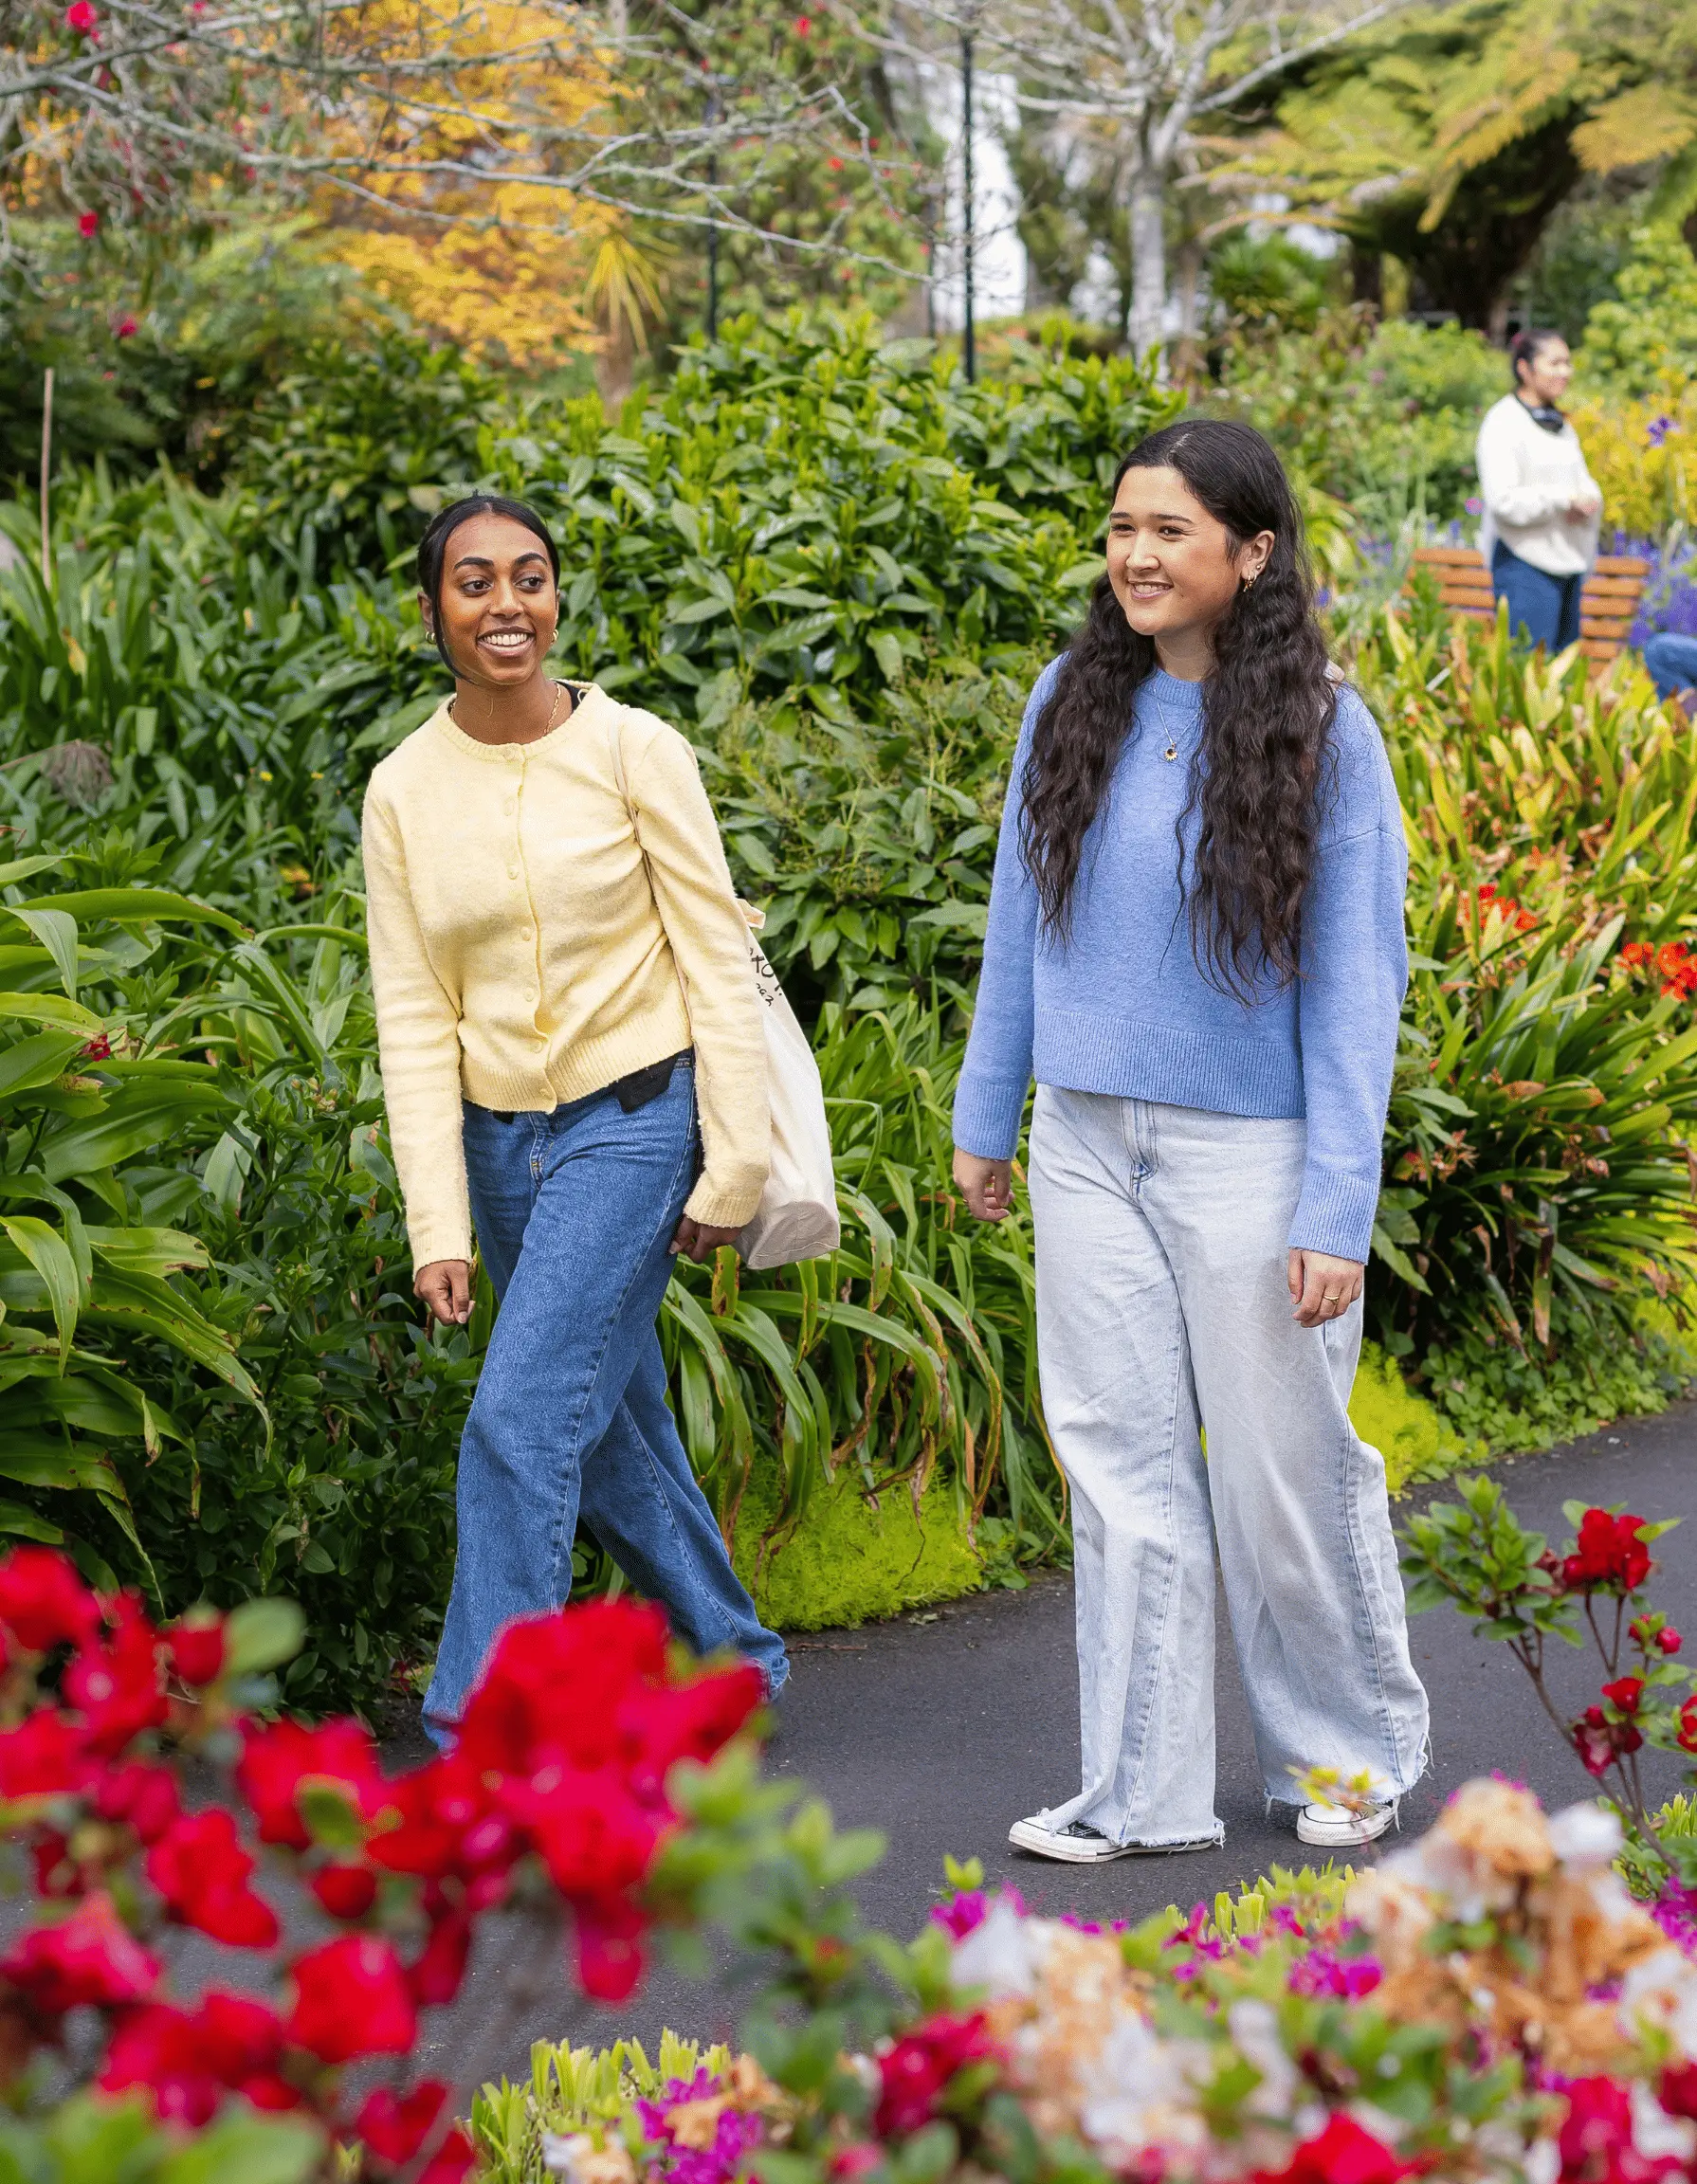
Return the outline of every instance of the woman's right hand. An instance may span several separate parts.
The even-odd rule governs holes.
[[[426,1302],[437,1321],[447,1325],[465,1325],[469,1318],[471,1298],[470,1266],[467,1261],[455,1259],[430,1263],[416,1271],[414,1284],[415,1295]]]
[[[1012,1209],[1012,1161],[988,1158],[956,1148],[953,1160],[953,1179],[964,1194],[970,1211],[977,1220],[1001,1222]]]

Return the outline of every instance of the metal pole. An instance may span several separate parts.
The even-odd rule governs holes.
[[[710,205],[709,211],[714,224],[709,227],[707,243],[708,256],[707,334],[710,341],[717,339],[719,316],[719,239],[716,222],[716,205]],[[716,127],[719,119],[719,105],[716,86],[710,86],[708,96],[708,119],[710,127]],[[717,149],[709,152],[708,173],[710,186],[716,190],[719,177]]]
[[[53,368],[47,367],[45,373],[39,490],[41,556],[44,584],[50,594],[55,587],[50,545],[49,495],[53,398],[55,375]]]
[[[961,63],[963,115],[963,370],[968,382],[976,381],[975,276],[975,195],[973,148],[974,119],[974,40],[971,30],[961,31]]]

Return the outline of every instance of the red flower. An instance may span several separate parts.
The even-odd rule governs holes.
[[[1643,1678],[1625,1676],[1601,1686],[1601,1696],[1625,1715],[1633,1715],[1637,1709],[1645,1687]]]
[[[107,2091],[148,2088],[159,2117],[199,2127],[211,2118],[227,2090],[239,2091],[259,2106],[270,2109],[298,2105],[299,2093],[279,2077],[277,2066],[283,2052],[283,2027],[272,2011],[250,1997],[213,1992],[192,2015],[167,2005],[149,2005],[126,2013],[116,2029],[100,2084]]]
[[[1678,2066],[1671,2066],[1663,2071],[1658,2089],[1658,2097],[1665,2111],[1674,2116],[1697,2120],[1697,2063],[1688,2062]]]
[[[812,27],[812,19],[806,15],[801,15],[794,20],[794,28],[796,35],[803,37],[810,35]]]
[[[377,1887],[376,1875],[366,1866],[337,1864],[322,1867],[310,1877],[311,1889],[320,1904],[334,1919],[353,1921],[365,1918],[375,1900]]]
[[[308,1848],[311,1839],[297,1805],[298,1793],[303,1784],[325,1782],[341,1792],[355,1811],[366,1818],[383,1802],[386,1789],[371,1737],[357,1722],[334,1720],[311,1731],[286,1720],[265,1729],[248,1731],[235,1777],[256,1818],[261,1841],[300,1849]]]
[[[622,1744],[615,1717],[632,1685],[666,1681],[666,1625],[661,1610],[623,1599],[516,1621],[503,1633],[464,1714],[456,1754],[474,1770],[528,1774],[553,1758],[567,1758],[578,1767],[594,1767],[619,1756]]]
[[[409,2052],[417,2034],[416,2011],[401,1967],[391,1943],[372,1935],[356,1934],[338,1938],[300,1957],[292,1968],[297,1996],[287,2023],[290,2039],[326,2063],[337,2064],[374,2054]]]
[[[413,1998],[421,2007],[441,2005],[453,2001],[460,1990],[469,1956],[473,1929],[472,1918],[463,1909],[443,1909],[432,1920],[425,1947],[406,1974]]]
[[[1569,2107],[1559,2136],[1562,2179],[1584,2179],[1590,2184],[1613,2184],[1613,2180],[1653,2176],[1658,2172],[1633,2149],[1631,2096],[1627,2087],[1606,2077],[1597,2076],[1574,2080],[1566,2088]]]
[[[119,321],[114,330],[116,337],[121,340],[135,336],[138,330],[138,321],[133,315],[125,314]]]
[[[162,2120],[198,2128],[209,2122],[223,2099],[226,2088],[205,2061],[192,2021],[182,2010],[155,2003],[129,2011],[115,2030],[99,2082],[103,2090],[116,2093],[142,2087],[152,2094],[155,2110]]]
[[[645,1963],[640,1942],[644,1923],[643,1915],[633,1905],[615,1900],[604,1900],[576,1905],[576,1934],[579,1981],[585,1992],[599,2001],[614,2003],[628,1999],[639,1982]]]
[[[902,2037],[879,2060],[882,2087],[874,2126],[881,2136],[904,2135],[918,2131],[932,2119],[955,2076],[970,2063],[999,2059],[1000,2051],[989,2030],[982,2011],[969,2014],[939,2013]]]
[[[441,2110],[449,2089],[441,2081],[426,2080],[402,2097],[387,2086],[378,2087],[369,2095],[357,2114],[353,2126],[355,2133],[377,2157],[398,2166],[411,2160],[423,2145]]]
[[[64,10],[64,21],[66,27],[79,34],[87,34],[95,28],[98,20],[97,12],[90,0],[72,0],[72,4]]]
[[[256,1862],[240,1845],[233,1817],[226,1811],[216,1808],[178,1819],[148,1853],[145,1868],[150,1881],[165,1900],[173,1919],[235,1947],[269,1948],[280,1938],[276,1914],[248,1885]]]
[[[92,1061],[107,1060],[111,1057],[112,1047],[109,1036],[102,1032],[85,1044],[81,1050],[81,1059]]]
[[[1345,2113],[1334,2111],[1321,2133],[1297,2147],[1284,2171],[1275,2173],[1280,2184],[1396,2184],[1414,2174],[1419,2164],[1400,2160],[1394,2151]]]
[[[80,235],[85,240],[92,239],[99,228],[100,217],[97,211],[85,210],[78,217],[78,228]]]
[[[1562,1581],[1569,1590],[1633,1592],[1644,1583],[1651,1566],[1648,1548],[1636,1536],[1647,1520],[1632,1514],[1615,1516],[1595,1506],[1583,1514],[1574,1552],[1562,1562]]]
[[[167,1767],[133,1761],[101,1774],[89,1794],[96,1815],[107,1821],[128,1825],[144,1847],[157,1842],[181,1813],[174,1777]]]
[[[1686,1700],[1681,1707],[1679,1719],[1680,1724],[1675,1739],[1681,1748],[1693,1755],[1697,1755],[1697,1694]]]
[[[456,2125],[448,2134],[421,2174],[417,2184],[460,2184],[475,2165],[477,2157],[472,2143],[464,2129]]]
[[[227,1647],[223,1618],[177,1623],[164,1634],[172,1669],[185,1684],[201,1688],[215,1683],[224,1668]],[[134,321],[127,321],[129,331],[135,331]]]
[[[659,1817],[637,1803],[621,1778],[611,1770],[582,1772],[552,1766],[540,1770],[530,1781],[509,1785],[506,1809],[523,1824],[557,1889],[570,1898],[597,1897],[630,1889],[645,1879],[662,1833]]]
[[[484,1822],[494,1818],[498,1841],[504,1846],[507,1862],[518,1852],[510,1824],[490,1812],[489,1791],[482,1774],[457,1752],[384,1786],[383,1802],[375,1816],[377,1829],[366,1847],[372,1863],[388,1870],[432,1878],[464,1871],[468,1845],[484,1840]]]
[[[160,1670],[158,1635],[135,1595],[126,1593],[111,1604],[112,1630],[98,1644],[87,1642],[65,1669],[64,1694],[84,1715],[91,1747],[106,1756],[117,1756],[140,1731],[162,1724],[169,1712]]]
[[[1654,951],[1650,944],[1642,942],[1633,942],[1624,945],[1619,952],[1619,960],[1624,968],[1636,969],[1649,966],[1653,960]]]
[[[283,2025],[269,2007],[252,1997],[213,1991],[205,1995],[196,2017],[197,2041],[208,2065],[227,2085],[243,2092],[258,2105],[270,2108],[294,2106],[300,2098],[293,2088],[283,2086],[283,2099],[276,2098],[277,2070],[284,2044]]]
[[[66,1556],[51,1548],[26,1546],[13,1550],[0,1564],[0,1617],[24,1649],[40,1654],[62,1643],[79,1644],[93,1634],[100,1618],[98,1604]]]
[[[1668,1626],[1656,1634],[1655,1643],[1659,1650],[1665,1655],[1670,1656],[1679,1652],[1683,1643],[1681,1633],[1675,1629]]]
[[[0,1795],[9,1798],[59,1794],[82,1787],[91,1772],[82,1732],[64,1716],[48,1708],[41,1708],[15,1729],[0,1732]]]
[[[102,1892],[88,1895],[63,1922],[27,1931],[0,1964],[0,1975],[24,1993],[38,2012],[56,2017],[79,2006],[111,2007],[148,1999],[158,1980],[160,1968],[156,1959],[144,1950],[119,1920],[109,1896]]]

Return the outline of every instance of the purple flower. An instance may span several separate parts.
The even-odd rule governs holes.
[[[1303,1995],[1356,1999],[1372,1992],[1382,1981],[1382,1967],[1371,1956],[1341,1958],[1329,1949],[1317,1947],[1292,1966],[1288,1982],[1291,1993]]]
[[[1483,513],[1483,503],[1481,499],[1475,496],[1468,498],[1464,504],[1468,515],[1476,517]]]
[[[942,1926],[955,1939],[961,1939],[982,1923],[994,1901],[1005,1902],[1017,1916],[1025,1917],[1028,1909],[1018,1889],[1010,1887],[996,1891],[993,1897],[982,1890],[960,1890],[949,1901],[933,1904],[928,1914],[930,1922]]]
[[[1697,1956],[1697,1893],[1670,1878],[1660,1898],[1651,1907],[1651,1916],[1662,1931],[1688,1956]]]
[[[690,2081],[670,2080],[657,2101],[639,2100],[636,2104],[646,2138],[659,2150],[654,2174],[660,2184],[729,2184],[742,2166],[747,2154],[761,2141],[763,2130],[762,2119],[727,2106],[718,2115],[712,2145],[703,2148],[680,2146],[672,2137],[672,2111],[683,2105],[713,2099],[723,2091],[720,2082],[703,2066]]]
[[[1675,418],[1667,414],[1661,414],[1651,421],[1647,429],[1647,445],[1653,448],[1660,448],[1670,431],[1675,428]]]

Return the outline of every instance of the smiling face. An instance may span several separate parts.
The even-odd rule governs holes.
[[[499,514],[480,514],[457,525],[447,540],[440,591],[440,629],[457,679],[488,688],[512,689],[539,675],[557,626],[559,598],[543,541],[520,523]],[[431,627],[431,602],[421,592],[420,609],[428,628]]]
[[[1573,367],[1571,355],[1566,341],[1558,336],[1540,343],[1531,360],[1516,364],[1522,396],[1535,405],[1559,407],[1572,376]]]
[[[1132,629],[1156,641],[1163,665],[1189,676],[1205,671],[1213,633],[1245,581],[1252,582],[1265,567],[1275,541],[1269,529],[1240,544],[1193,493],[1179,473],[1171,467],[1133,467],[1121,480],[1110,517],[1106,551],[1107,572],[1114,593]]]

